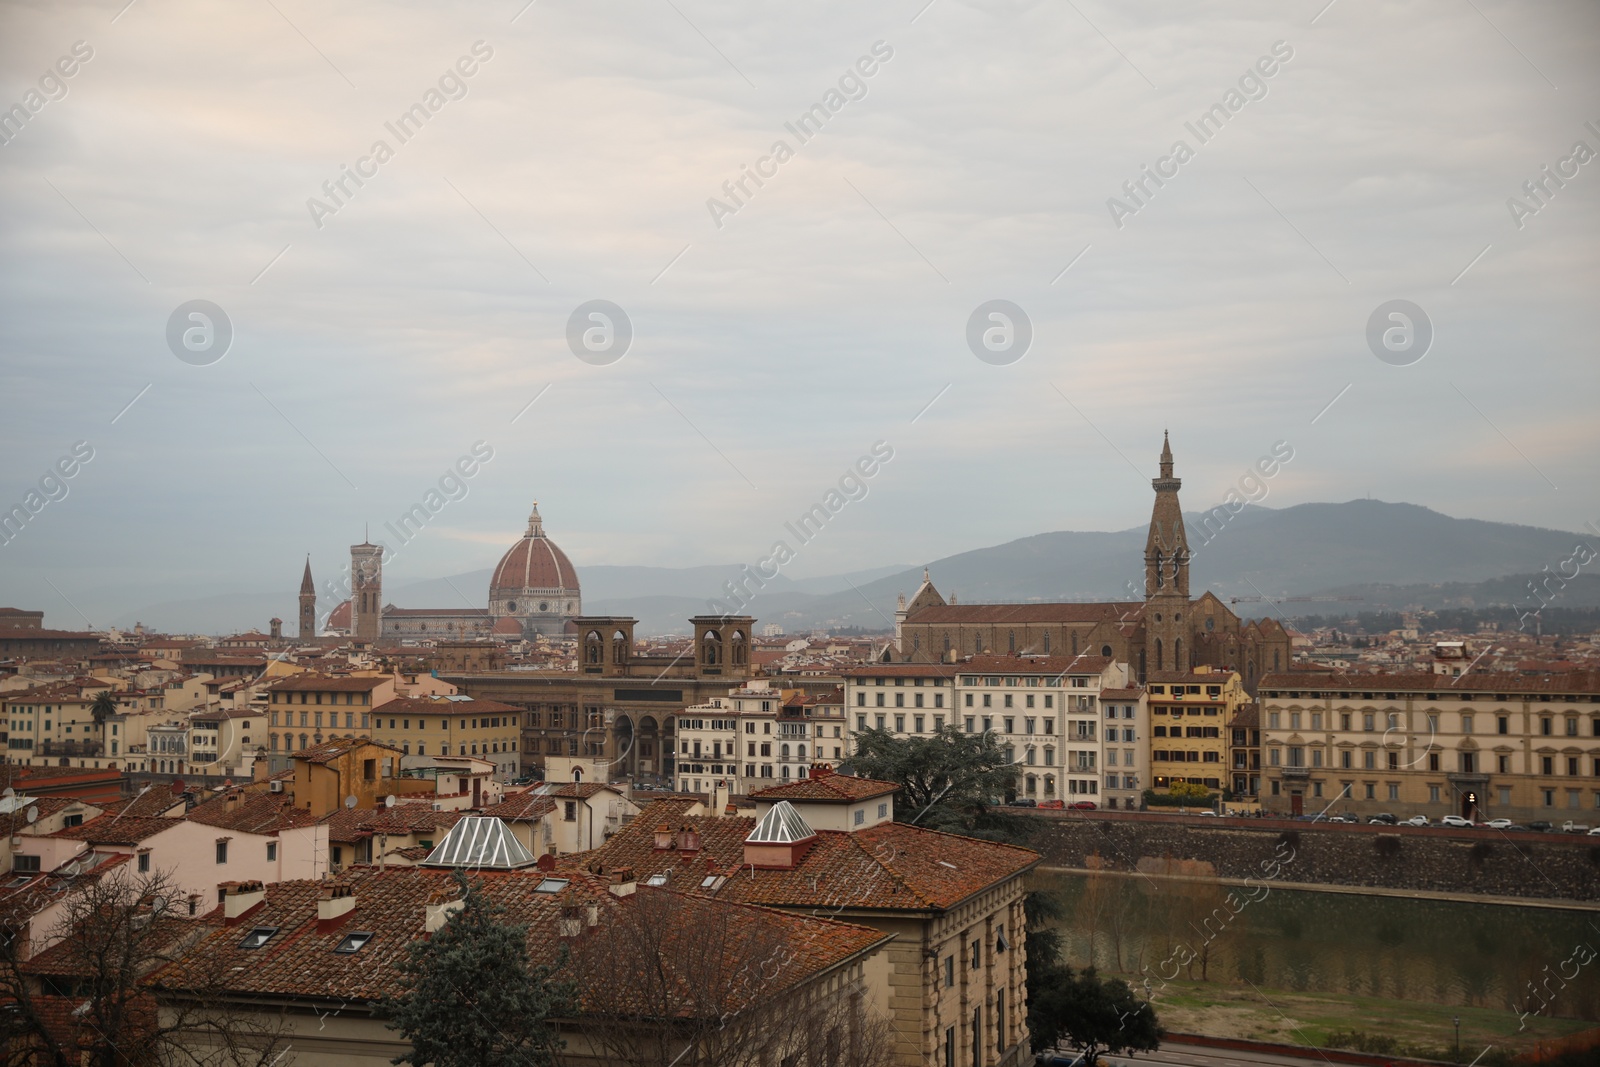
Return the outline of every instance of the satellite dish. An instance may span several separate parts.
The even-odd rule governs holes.
[[[38,809],[32,805],[27,808],[26,820],[29,824],[33,824],[38,818]]]
[[[395,795],[391,794],[386,796],[384,802],[386,808],[391,808],[395,806],[397,799]]]
[[[7,786],[1,795],[8,798],[15,796],[15,791],[13,787]]]
[[[348,795],[344,801],[344,807],[348,809],[353,809],[357,806],[358,798],[354,795]]]

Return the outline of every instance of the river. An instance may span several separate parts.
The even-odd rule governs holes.
[[[1094,963],[1104,974],[1163,976],[1250,983],[1267,988],[1374,996],[1444,1004],[1527,1010],[1541,1006],[1529,993],[1530,981],[1541,987],[1547,1014],[1600,1020],[1600,912],[1287,889],[1260,882],[1248,889],[1177,879],[1043,872],[1038,884],[1057,893],[1065,910],[1060,923],[1067,961],[1078,968]]]

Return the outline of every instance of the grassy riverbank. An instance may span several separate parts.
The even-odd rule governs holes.
[[[1447,1052],[1456,1040],[1453,1019],[1460,1017],[1461,1046],[1468,1062],[1489,1046],[1516,1052],[1534,1048],[1539,1041],[1591,1028],[1595,1024],[1581,1020],[1529,1016],[1524,1030],[1517,1015],[1509,1011],[1324,993],[1306,993],[1216,983],[1172,981],[1162,989],[1154,1001],[1162,1024],[1168,1031],[1325,1047],[1330,1035],[1356,1033],[1394,1039],[1403,1049]]]

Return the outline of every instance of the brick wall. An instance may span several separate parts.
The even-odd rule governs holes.
[[[1583,901],[1600,900],[1600,838],[1563,834],[1503,834],[1485,830],[1455,832],[1435,829],[1316,825],[1275,820],[1235,819],[1200,820],[1171,816],[1053,813],[1039,818],[1040,827],[1029,844],[1043,853],[1045,865],[1078,868],[1099,866],[1118,871],[1151,870],[1166,861],[1196,861],[1225,878],[1262,878],[1263,865],[1283,841],[1292,848],[1293,859],[1283,865],[1278,881]]]

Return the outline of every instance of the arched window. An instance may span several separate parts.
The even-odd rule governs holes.
[[[622,664],[627,662],[630,654],[629,642],[625,633],[618,629],[612,636],[612,658],[615,663]]]
[[[1076,631],[1073,631],[1071,639],[1071,647],[1072,655],[1076,656],[1079,650],[1078,645],[1078,635]]]
[[[983,644],[981,635],[975,634],[974,637],[974,654],[981,654],[983,650]]]
[[[1158,589],[1164,587],[1163,556],[1159,550],[1155,553],[1154,560],[1154,566],[1156,585]]]
[[[790,760],[790,749],[789,745],[785,743],[780,746],[780,759],[786,761]]]
[[[1155,642],[1155,670],[1160,671],[1165,669],[1164,664],[1163,639],[1157,638]]]
[[[735,666],[742,666],[747,663],[748,655],[748,644],[742,631],[735,630],[730,639],[730,665]]]
[[[1051,636],[1048,631],[1043,634],[1042,645],[1042,650],[1045,655],[1049,655],[1051,650]]]
[[[1182,645],[1182,638],[1175,638],[1174,645],[1174,670],[1185,670],[1185,665],[1183,660]]]
[[[951,638],[949,633],[945,631],[943,638],[943,650],[945,653],[949,653],[951,649]]]
[[[1016,650],[1016,646],[1015,631],[1008,631],[1008,651],[1014,653]]]
[[[425,743],[419,742],[417,748],[417,754],[420,756],[425,755]]]
[[[713,631],[706,633],[703,642],[703,663],[708,666],[713,666],[721,663],[721,640],[720,635]]]
[[[1101,655],[1108,658],[1112,657],[1113,653],[1113,648],[1108,644],[1102,646]]]
[[[807,758],[806,747],[803,743],[797,746],[797,759],[804,762]]]
[[[278,750],[279,742],[279,735],[275,733],[270,735],[270,751],[276,752]]]

